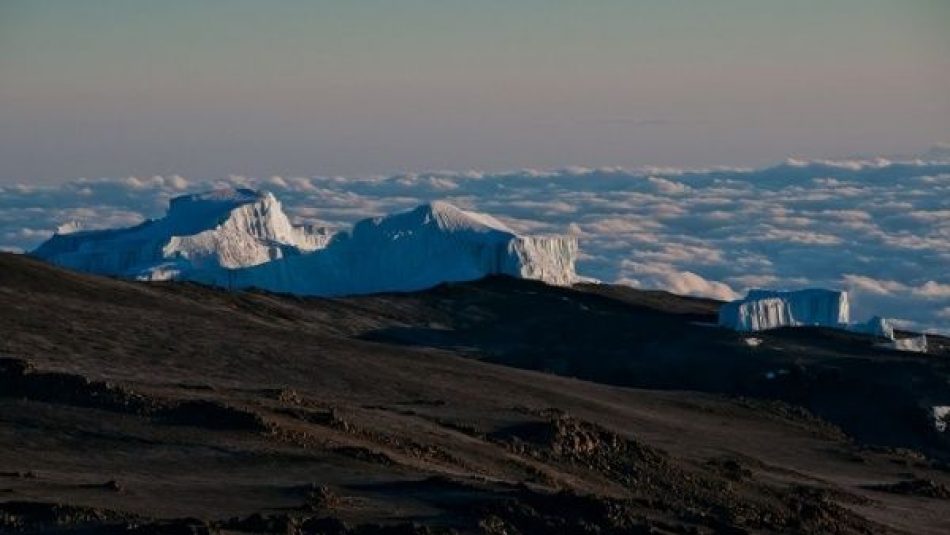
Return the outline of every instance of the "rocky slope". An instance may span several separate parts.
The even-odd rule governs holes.
[[[256,292],[222,292],[175,282],[146,284],[74,274],[20,256],[0,255],[0,492],[0,532],[51,533],[660,533],[782,532],[787,533],[945,533],[948,529],[948,467],[939,460],[939,441],[913,449],[876,446],[872,436],[857,437],[863,423],[840,418],[841,428],[796,405],[765,396],[769,367],[801,360],[780,390],[821,408],[847,408],[854,398],[824,396],[852,382],[877,393],[866,421],[893,433],[898,416],[885,411],[889,399],[903,408],[897,385],[913,384],[928,403],[947,393],[942,358],[873,350],[874,338],[838,331],[773,330],[762,334],[761,352],[745,344],[743,334],[709,326],[719,303],[602,285],[562,288],[507,278],[441,286],[425,292],[336,299],[291,298]],[[627,388],[561,376],[556,373],[618,383],[654,382],[654,389]],[[724,368],[736,368],[732,387]],[[683,390],[687,386],[727,395]]]

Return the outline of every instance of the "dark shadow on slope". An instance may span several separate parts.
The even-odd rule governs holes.
[[[217,401],[196,399],[168,401],[147,396],[130,390],[114,383],[91,380],[81,375],[58,372],[37,371],[25,360],[0,356],[0,398],[14,398],[63,405],[104,410],[150,418],[160,423],[198,427],[217,430],[232,430],[265,433],[271,430],[270,425],[257,413],[226,405]]]
[[[369,340],[450,350],[495,363],[617,385],[658,389],[693,390],[738,396],[780,400],[799,405],[837,425],[857,439],[877,445],[918,448],[945,458],[950,454],[950,440],[935,431],[929,411],[933,405],[950,405],[950,363],[940,337],[933,337],[935,354],[902,353],[876,347],[879,340],[867,335],[825,328],[791,328],[751,334],[738,333],[714,326],[717,302],[606,285],[581,285],[572,289],[551,287],[535,282],[496,277],[472,283],[448,284],[410,296],[386,295],[386,299],[415,302],[417,307],[439,312],[440,324],[409,324],[377,330],[364,336]],[[748,339],[761,340],[755,348]]]

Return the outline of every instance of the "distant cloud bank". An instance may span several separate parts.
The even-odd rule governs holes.
[[[572,168],[553,171],[525,170],[505,173],[439,172],[368,178],[322,177],[274,177],[259,179],[234,176],[218,181],[200,181],[177,176],[111,179],[78,179],[54,186],[17,185],[0,188],[0,249],[26,251],[36,246],[62,225],[92,228],[126,226],[163,214],[169,197],[224,186],[244,186],[274,191],[296,221],[341,227],[361,218],[405,209],[427,200],[445,199],[459,205],[492,214],[519,231],[535,233],[572,233],[580,237],[582,255],[578,271],[601,280],[730,300],[751,287],[796,289],[811,286],[850,289],[857,320],[875,313],[902,319],[907,327],[950,333],[950,160],[939,150],[932,160],[789,161],[770,168],[689,170],[649,168],[632,170]]]

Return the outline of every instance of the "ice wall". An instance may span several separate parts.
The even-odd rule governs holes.
[[[745,298],[725,304],[719,310],[719,324],[740,331],[759,331],[790,326],[814,326],[843,327],[849,323],[850,315],[848,296],[846,292],[822,289],[808,289],[795,291],[750,290]]]

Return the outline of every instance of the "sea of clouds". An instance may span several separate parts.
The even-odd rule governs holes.
[[[853,319],[861,320],[875,314],[902,319],[909,328],[950,334],[950,158],[922,160],[787,161],[771,168],[686,170],[654,168],[573,168],[551,171],[525,170],[505,173],[437,172],[366,178],[326,177],[273,177],[262,179],[233,176],[223,180],[194,180],[178,176],[108,179],[77,179],[53,186],[17,185],[0,187],[0,249],[29,252],[62,224],[77,222],[88,228],[127,226],[162,215],[171,196],[230,185],[274,191],[295,222],[345,228],[358,219],[407,209],[427,200],[444,199],[463,207],[493,214],[521,233],[572,233],[579,237],[582,253],[577,269],[584,275],[643,288],[659,288],[682,294],[734,299],[753,287],[780,289],[823,287],[847,289],[852,293]]]

